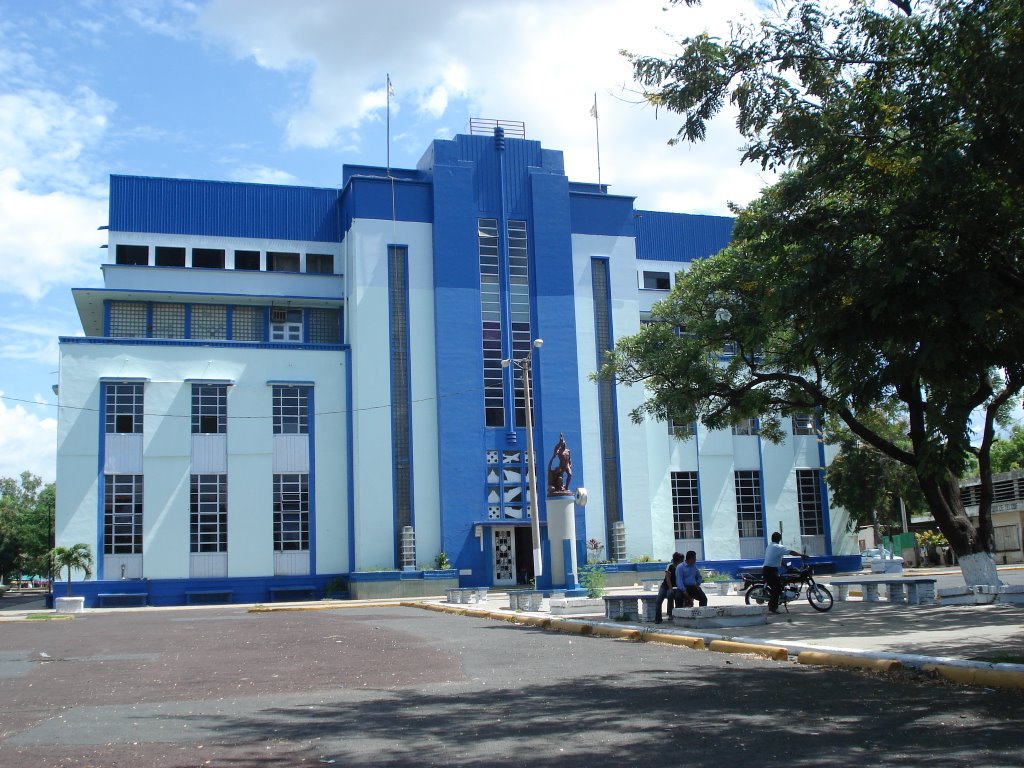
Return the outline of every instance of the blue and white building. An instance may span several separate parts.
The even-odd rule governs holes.
[[[540,480],[560,433],[573,452],[574,487],[587,486],[590,504],[575,508],[576,548],[582,561],[587,539],[602,541],[605,557],[667,559],[674,550],[695,549],[706,562],[760,561],[767,533],[782,529],[786,545],[833,557],[856,551],[842,511],[830,509],[821,476],[829,458],[809,417],[794,417],[789,438],[779,446],[759,440],[756,422],[733,433],[698,430],[692,440],[677,439],[691,425],[631,424],[628,414],[645,393],[589,379],[616,338],[634,333],[688,262],[715,253],[730,240],[730,218],[637,210],[631,197],[567,179],[561,154],[511,129],[434,141],[414,170],[345,166],[341,190],[113,175],[103,288],[74,290],[85,336],[60,338],[57,538],[60,545],[89,542],[97,558],[95,580],[75,588],[92,605],[100,594],[144,593],[151,605],[195,600],[264,601],[292,591],[320,595],[329,581],[429,564],[445,551],[462,586],[512,586],[533,576],[522,377],[502,359],[522,359],[541,338],[532,355],[535,446]],[[546,559],[547,499],[537,498]]]

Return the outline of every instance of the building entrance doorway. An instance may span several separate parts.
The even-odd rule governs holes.
[[[492,582],[494,586],[506,586],[527,585],[534,576],[531,529],[521,526],[497,526],[492,529],[493,563],[493,577]]]

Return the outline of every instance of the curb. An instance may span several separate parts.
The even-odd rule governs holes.
[[[707,634],[685,634],[672,630],[651,630],[641,625],[614,626],[598,621],[541,617],[536,615],[468,609],[436,603],[404,602],[400,605],[460,615],[467,615],[573,634],[629,640],[635,642],[657,642],[696,650],[757,655],[777,661],[787,661],[792,656],[800,664],[881,671],[896,671],[907,667],[938,675],[958,684],[996,688],[1024,689],[1024,665],[994,663],[932,657],[913,654],[891,653],[827,647],[801,643],[786,643],[782,645],[768,645],[755,639]]]

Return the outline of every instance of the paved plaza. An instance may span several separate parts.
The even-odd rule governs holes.
[[[567,634],[485,618],[430,611],[411,606],[349,603],[328,610],[318,603],[262,613],[241,607],[91,611],[71,619],[0,621],[0,764],[7,768],[71,766],[278,766],[334,764],[347,766],[514,765],[860,766],[1023,765],[1024,692],[959,686],[909,673],[856,672],[643,642]],[[981,606],[903,608],[850,602],[822,615],[804,605],[758,629],[765,641],[788,638],[868,645],[887,635],[904,650],[952,652],[960,656],[1021,651],[1021,607]],[[928,644],[927,625],[938,633]]]

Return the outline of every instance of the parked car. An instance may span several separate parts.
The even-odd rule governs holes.
[[[882,559],[891,560],[902,564],[905,560],[901,557],[884,548],[871,548],[865,550],[861,553],[862,561],[862,567],[868,567],[872,560],[878,560]]]

